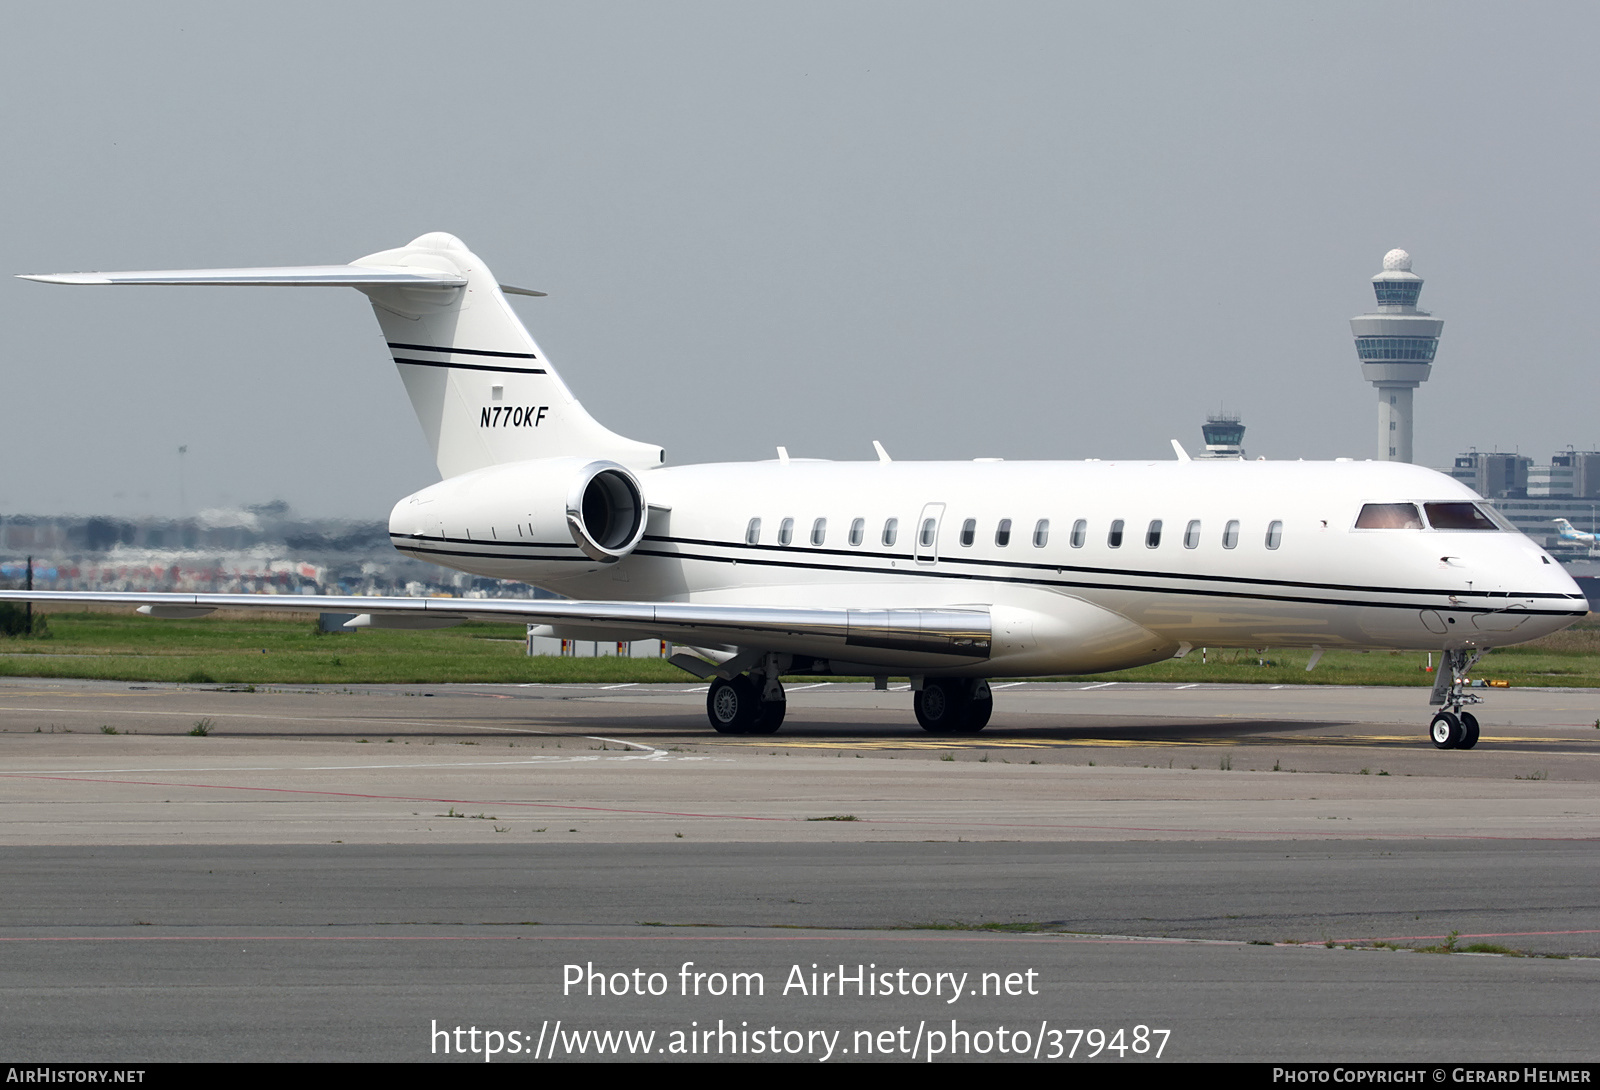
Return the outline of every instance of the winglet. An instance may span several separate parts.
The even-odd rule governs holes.
[[[1173,449],[1179,461],[1187,462],[1192,460],[1190,456],[1185,450],[1178,440],[1174,438],[1170,440]]]
[[[878,440],[874,439],[872,443],[880,463],[888,463],[892,461],[890,456],[882,444]]]

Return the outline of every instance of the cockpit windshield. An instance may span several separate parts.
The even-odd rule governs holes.
[[[1493,531],[1501,528],[1473,503],[1462,502],[1440,503],[1424,503],[1424,508],[1430,525],[1437,530],[1470,530]]]
[[[1421,516],[1415,504],[1408,503],[1377,503],[1363,505],[1355,524],[1356,529],[1423,529]]]
[[[1468,502],[1436,502],[1422,504],[1422,510],[1426,512],[1427,526],[1435,530],[1497,531],[1509,528],[1475,504]],[[1356,529],[1424,529],[1425,525],[1417,504],[1409,503],[1372,503],[1363,506],[1355,523]]]

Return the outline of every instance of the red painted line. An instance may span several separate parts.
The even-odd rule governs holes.
[[[1456,939],[1467,939],[1567,935],[1600,934],[1600,929],[1583,929],[1577,930],[1537,931],[1493,933],[1457,934]],[[1419,935],[1382,938],[1365,938],[1335,939],[1334,942],[1392,942],[1403,941],[1448,940],[1450,935]]]

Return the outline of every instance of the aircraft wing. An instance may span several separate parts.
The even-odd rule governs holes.
[[[987,609],[823,609],[687,603],[573,601],[558,599],[480,599],[246,594],[106,593],[72,591],[0,591],[0,600],[53,605],[88,603],[127,605],[151,616],[178,619],[201,617],[219,608],[365,615],[385,620],[376,627],[439,627],[467,619],[556,626],[562,629],[596,630],[580,638],[608,638],[600,633],[639,633],[632,638],[660,638],[696,646],[724,646],[809,655],[867,665],[906,665],[909,657],[952,666],[988,659],[991,646],[991,618]]]

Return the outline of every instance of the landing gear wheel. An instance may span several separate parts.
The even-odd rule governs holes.
[[[980,680],[971,683],[966,692],[966,703],[960,723],[955,732],[963,734],[977,734],[987,725],[993,710],[993,698],[987,681]]]
[[[933,679],[925,682],[923,688],[913,695],[914,710],[919,724],[925,731],[935,734],[953,733],[959,724],[961,717],[961,690],[954,681]]]
[[[925,682],[922,690],[914,694],[914,709],[919,723],[925,731],[935,734],[963,734],[980,732],[987,723],[993,708],[992,698],[973,699],[973,683],[958,679],[930,679]],[[983,691],[987,697],[987,686],[983,685]]]
[[[711,725],[718,733],[729,734],[751,733],[761,715],[759,694],[748,676],[741,675],[729,680],[718,678],[713,681],[707,695],[707,713]]]
[[[1437,749],[1452,749],[1460,746],[1464,738],[1463,722],[1450,712],[1439,712],[1431,721],[1429,732],[1430,738]]]
[[[968,733],[975,734],[983,730],[990,718],[993,708],[993,698],[984,700],[973,700],[969,702],[963,721],[958,733]]]
[[[752,734],[769,734],[776,733],[780,728],[784,720],[786,712],[786,701],[760,701],[758,713],[755,724],[746,732]]]
[[[1464,712],[1459,715],[1464,737],[1457,743],[1457,749],[1472,749],[1478,742],[1480,735],[1480,728],[1476,717],[1471,713]]]

